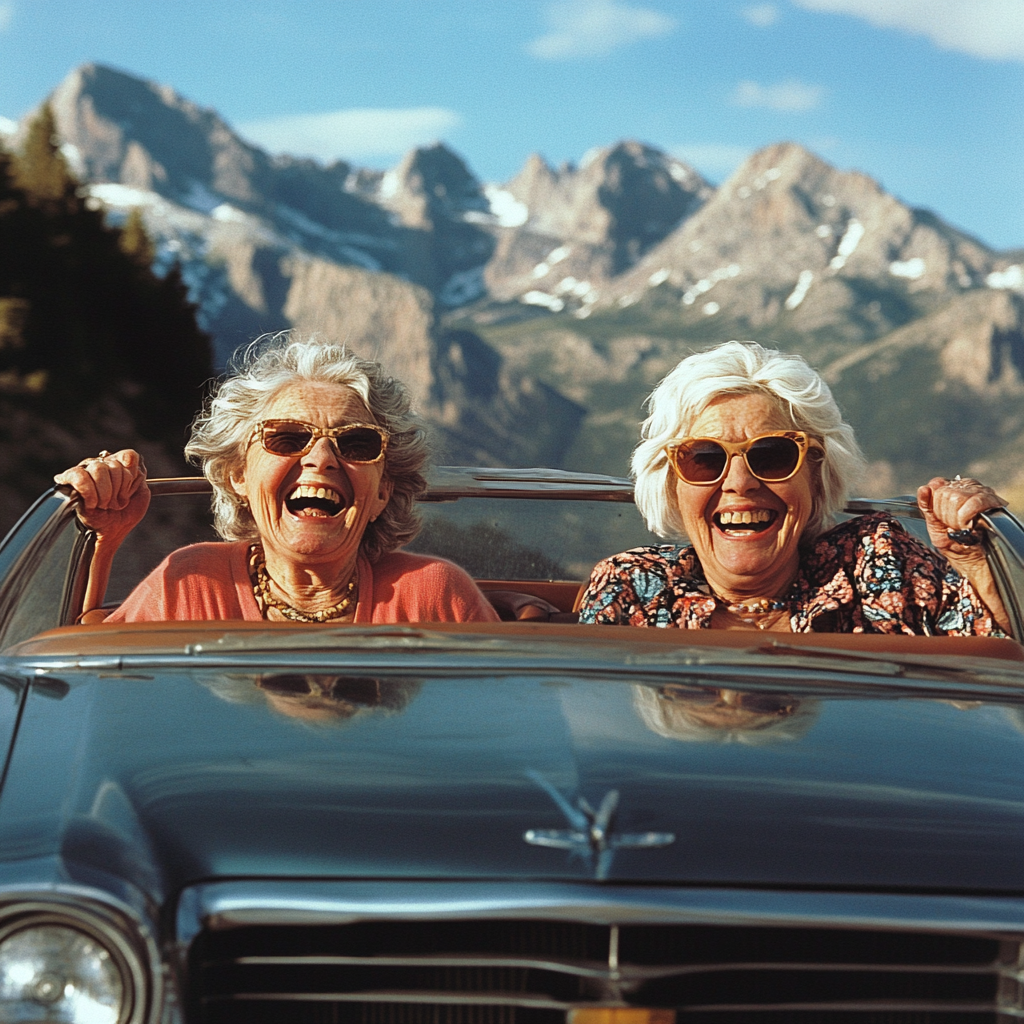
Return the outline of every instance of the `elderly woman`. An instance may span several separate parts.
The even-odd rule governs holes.
[[[651,530],[664,537],[687,537],[691,546],[666,545],[633,549],[596,565],[581,607],[581,622],[698,628],[967,635],[998,635],[1010,625],[986,560],[969,528],[977,514],[1005,504],[992,490],[973,480],[935,478],[919,489],[917,498],[935,551],[911,538],[888,514],[876,513],[833,525],[865,461],[826,384],[804,360],[747,343],[731,342],[683,360],[655,389],[632,462],[637,504]]]
[[[447,561],[398,551],[419,529],[413,500],[425,487],[426,446],[423,432],[412,423],[407,391],[376,363],[362,360],[333,345],[284,337],[252,350],[238,373],[221,383],[194,425],[185,453],[199,464],[213,486],[214,525],[225,542],[204,543],[176,550],[150,574],[106,621],[228,619],[374,623],[414,621],[494,621],[498,618],[467,573]],[[80,495],[79,518],[98,535],[85,610],[101,604],[113,556],[122,540],[146,513],[150,498],[144,465],[138,453],[127,450],[86,460],[54,478]]]

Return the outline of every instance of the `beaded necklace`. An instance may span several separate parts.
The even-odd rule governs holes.
[[[250,547],[249,558],[249,574],[254,596],[264,619],[269,608],[277,609],[286,619],[293,621],[321,623],[341,618],[354,606],[358,598],[358,576],[355,570],[347,585],[345,596],[337,603],[325,609],[313,612],[304,612],[276,598],[271,591],[272,581],[266,568],[264,552],[260,544],[254,544]]]

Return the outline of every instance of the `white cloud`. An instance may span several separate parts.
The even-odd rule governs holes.
[[[433,142],[462,123],[461,115],[451,110],[435,107],[398,109],[355,108],[324,113],[289,116],[237,125],[238,130],[247,138],[272,152],[311,157],[327,162],[337,159],[360,160],[399,155],[416,146]]]
[[[530,54],[541,59],[555,60],[606,55],[614,50],[643,39],[660,37],[671,32],[678,26],[676,20],[650,8],[632,6],[612,0],[553,0],[547,11],[548,32],[529,43],[527,49]]]
[[[721,180],[729,176],[752,152],[749,148],[737,145],[706,143],[695,143],[673,146],[670,151],[672,155],[696,168],[701,174],[714,180]]]
[[[775,3],[762,3],[745,7],[741,13],[750,23],[758,27],[769,27],[779,19],[779,9]]]
[[[852,15],[866,20],[876,26],[898,29],[925,36],[940,48],[960,51],[979,58],[1024,60],[1024,3],[1020,0],[792,0],[796,5],[808,10]]]
[[[732,100],[737,106],[752,107],[761,107],[779,111],[802,112],[813,109],[819,105],[824,95],[823,87],[791,80],[771,85],[764,85],[748,80],[738,83],[733,93]]]
[[[6,31],[10,26],[14,18],[15,8],[13,0],[0,0],[0,32]]]

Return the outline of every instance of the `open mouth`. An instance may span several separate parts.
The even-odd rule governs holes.
[[[286,507],[292,515],[314,518],[329,518],[340,514],[345,507],[340,495],[334,489],[300,484],[285,500]]]
[[[727,534],[747,534],[763,532],[771,527],[779,514],[774,510],[768,509],[757,509],[740,511],[726,511],[715,513],[712,518],[716,526],[723,532]]]

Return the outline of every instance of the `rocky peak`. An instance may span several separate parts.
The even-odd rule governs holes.
[[[654,242],[660,240],[713,193],[711,187],[689,166],[653,148],[628,140],[587,154],[578,169],[571,166],[555,171],[534,153],[517,176],[504,188],[528,208],[529,214],[524,231],[596,245],[612,245],[623,268]]]
[[[73,148],[80,172],[88,181],[121,183],[201,207],[206,194],[215,206],[217,195],[245,204],[259,203],[269,169],[269,160],[262,151],[243,142],[214,111],[203,109],[168,88],[102,65],[87,64],[70,73],[49,98],[64,142]]]
[[[693,168],[660,151],[632,140],[589,152],[578,167],[567,166],[555,171],[536,155],[530,157],[520,172],[503,190],[526,209],[525,221],[500,241],[486,276],[493,295],[502,298],[525,294],[552,309],[562,309],[570,292],[574,302],[588,303],[596,293],[594,287],[627,270],[708,200],[714,190]]]
[[[440,221],[464,219],[466,212],[487,213],[489,206],[479,182],[459,156],[441,142],[431,146],[415,148],[406,155],[397,167],[386,173],[381,181],[379,193],[381,200],[401,217],[403,223],[410,227],[430,229]]]
[[[945,300],[964,290],[984,285],[994,255],[980,244],[942,223],[933,214],[907,207],[863,173],[840,171],[795,143],[779,143],[751,155],[696,214],[685,221],[606,292],[604,299],[628,306],[656,287],[677,292],[682,306],[697,315],[714,316],[724,309],[756,328],[786,316],[797,331],[816,331],[842,321],[851,337],[864,339],[900,325],[915,303]],[[891,304],[863,302],[864,289],[905,297]]]

